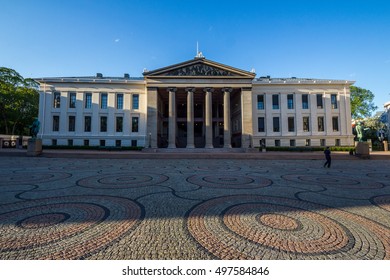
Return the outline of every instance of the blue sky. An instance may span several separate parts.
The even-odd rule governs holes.
[[[384,103],[390,101],[390,1],[332,1],[260,1],[182,1],[112,0],[108,1],[12,0],[0,0],[0,66],[13,68],[25,77],[90,76],[100,72],[107,76],[122,76],[124,72],[140,78],[144,68],[151,70],[192,59],[196,53],[196,41],[205,58],[245,70],[255,69],[258,76],[315,78],[355,80],[357,86],[371,90],[376,96],[374,101],[381,111]]]

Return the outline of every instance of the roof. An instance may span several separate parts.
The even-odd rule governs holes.
[[[265,76],[267,77],[261,77],[254,80],[255,83],[260,84],[313,84],[346,84],[351,85],[356,82],[354,81],[345,80],[327,79],[304,78],[290,77],[292,78],[272,78],[269,76]]]

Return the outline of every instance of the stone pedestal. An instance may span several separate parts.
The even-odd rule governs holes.
[[[369,143],[365,142],[357,142],[356,147],[356,156],[363,158],[369,158],[370,156],[370,154]]]
[[[32,138],[28,140],[27,155],[28,156],[39,156],[42,152],[42,140],[40,139]]]

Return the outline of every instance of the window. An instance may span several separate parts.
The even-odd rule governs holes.
[[[326,140],[324,139],[320,139],[320,146],[324,147],[325,145],[326,147]]]
[[[264,110],[264,95],[258,95],[257,98],[257,109],[260,110]]]
[[[116,140],[115,143],[116,148],[117,147],[121,147],[121,140]]]
[[[338,118],[339,117],[332,117],[332,125],[333,131],[339,131]]]
[[[104,147],[105,145],[105,140],[100,140],[99,143],[100,146]]]
[[[60,92],[54,92],[53,97],[53,107],[56,108],[60,108],[60,101],[61,99]]]
[[[303,94],[302,97],[302,109],[307,109],[309,108],[308,95],[309,94]]]
[[[303,117],[303,131],[306,132],[310,131],[309,121],[309,117]]]
[[[74,92],[70,92],[69,95],[69,108],[76,108],[76,93]]]
[[[116,117],[116,132],[123,132],[123,117]]]
[[[305,142],[305,146],[311,146],[311,140],[310,139],[306,139]]]
[[[139,109],[139,95],[137,94],[133,94],[132,97],[132,109]]]
[[[335,139],[335,146],[341,146],[341,144],[340,139]]]
[[[68,142],[68,146],[73,146],[73,139],[68,139],[67,142]]]
[[[133,147],[137,147],[137,140],[131,140],[131,146]]]
[[[116,101],[117,109],[123,109],[123,94],[117,94],[116,98],[117,96]]]
[[[296,144],[295,139],[290,139],[290,146],[294,147]]]
[[[265,121],[264,117],[258,117],[258,132],[265,132]]]
[[[52,144],[53,146],[57,146],[57,139],[52,139]]]
[[[89,146],[89,141],[90,140],[86,139],[84,141],[84,146]]]
[[[275,142],[275,146],[278,147],[279,147],[281,143],[279,139],[276,139]]]
[[[294,132],[295,130],[295,121],[294,117],[288,117],[288,131],[290,132]]]
[[[74,116],[69,116],[68,131],[73,132],[75,131],[75,127],[76,123],[75,121],[76,117]]]
[[[139,127],[138,126],[139,118],[137,117],[132,117],[132,132],[138,132]]]
[[[87,109],[91,109],[92,107],[92,94],[90,93],[85,93],[85,108]]]
[[[105,116],[101,116],[100,119],[100,132],[107,132],[107,117]]]
[[[279,132],[280,130],[279,117],[273,117],[273,132]]]
[[[294,101],[293,97],[294,98],[293,94],[288,94],[287,97],[287,108],[290,109],[294,109]]]
[[[321,94],[317,94],[316,97],[317,103],[317,107],[318,109],[322,109],[323,107],[323,95]]]
[[[100,99],[101,103],[100,101],[101,105],[101,109],[107,109],[108,102],[108,98],[107,93],[102,93],[101,96],[101,101]]]
[[[59,131],[59,116],[53,116],[53,131]]]
[[[272,108],[275,109],[279,109],[279,96],[278,94],[274,94],[273,96],[272,94]]]
[[[91,116],[85,116],[84,121],[84,131],[87,132],[91,132]]]
[[[337,95],[335,94],[331,94],[331,105],[332,109],[336,109],[338,108],[337,103]]]
[[[319,132],[323,132],[324,130],[324,117],[321,116],[317,118],[318,122],[318,130]]]

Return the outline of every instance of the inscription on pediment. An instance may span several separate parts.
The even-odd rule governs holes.
[[[164,75],[171,76],[234,76],[237,74],[232,73],[232,72],[217,68],[207,65],[200,63],[199,63],[191,65],[166,72],[165,71]]]

